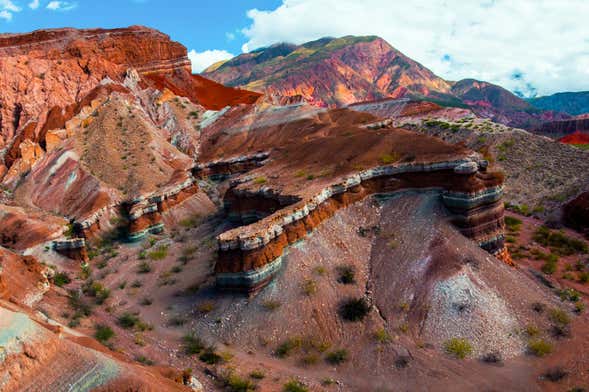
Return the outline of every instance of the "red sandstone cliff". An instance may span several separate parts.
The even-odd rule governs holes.
[[[61,29],[37,31],[25,34],[5,34],[0,36],[0,149],[9,148],[5,161],[6,167],[10,167],[15,159],[20,156],[19,144],[28,138],[41,145],[45,143],[44,134],[47,130],[59,128],[80,109],[79,103],[95,89],[106,77],[118,82],[123,81],[129,68],[134,68],[142,75],[150,75],[142,80],[143,87],[166,87],[179,95],[183,95],[207,108],[218,109],[231,104],[256,101],[259,94],[228,88],[198,76],[192,75],[186,48],[161,32],[141,26],[109,30],[96,29],[90,30]],[[4,173],[5,169],[0,169],[0,175]]]

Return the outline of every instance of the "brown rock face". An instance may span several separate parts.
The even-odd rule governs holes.
[[[221,108],[229,104],[255,101],[260,94],[246,92],[225,87],[191,74],[190,65],[186,48],[162,33],[145,27],[135,26],[127,28],[108,30],[95,29],[89,30],[62,29],[37,31],[26,34],[0,34],[0,138],[0,148],[9,147],[4,163],[8,168],[20,157],[19,146],[22,141],[30,139],[44,147],[46,131],[64,127],[65,122],[75,115],[81,107],[89,104],[85,100],[100,94],[100,82],[107,77],[119,83],[123,81],[129,68],[134,68],[142,75],[151,75],[142,82],[143,87],[164,85],[176,93],[182,93],[195,102],[202,102],[198,94],[203,94],[202,104],[208,108]],[[217,91],[213,96],[209,93],[211,89]]]

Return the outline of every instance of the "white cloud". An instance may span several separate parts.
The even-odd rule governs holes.
[[[14,12],[20,12],[21,8],[15,4],[14,3],[13,1],[9,0],[0,0],[0,7],[3,11]]]
[[[14,3],[13,1],[9,0],[0,0],[0,19],[4,19],[6,21],[11,21],[14,13],[17,13],[21,11],[21,8]]]
[[[77,4],[72,2],[67,1],[63,1],[53,0],[55,1],[50,1],[46,7],[47,9],[55,11],[68,11],[73,9],[76,8]]]
[[[326,36],[363,35],[379,35],[405,54],[421,63],[446,79],[455,80],[470,77],[497,83],[514,91],[533,94],[535,88],[540,95],[563,91],[589,90],[589,24],[583,23],[581,15],[589,15],[589,1],[583,0],[481,0],[477,1],[451,0],[424,0],[402,1],[380,0],[283,0],[282,5],[273,10],[250,10],[247,14],[251,21],[251,25],[242,31],[248,40],[241,49],[247,51],[281,41],[300,43]]]
[[[1,10],[0,13],[0,18],[5,20],[7,21],[11,21],[12,19],[12,13],[9,12],[5,10]]]
[[[40,0],[32,0],[28,5],[30,9],[35,10],[39,8],[40,4]]]
[[[234,57],[234,55],[224,50],[218,50],[208,50],[201,52],[196,52],[195,50],[191,50],[188,55],[192,63],[192,72],[197,73],[201,72],[207,67],[219,61],[226,60]]]

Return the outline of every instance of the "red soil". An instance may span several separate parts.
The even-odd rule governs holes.
[[[167,88],[177,95],[186,97],[210,110],[219,110],[227,106],[233,106],[244,103],[249,104],[253,103],[260,98],[262,94],[234,88],[227,87],[198,75],[193,75],[185,69],[181,69],[168,73],[147,74],[146,77],[153,86],[160,90]]]
[[[560,139],[559,141],[563,143],[570,144],[589,144],[589,134],[578,132],[574,133],[566,136]]]

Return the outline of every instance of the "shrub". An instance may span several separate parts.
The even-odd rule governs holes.
[[[315,365],[318,361],[319,363],[319,356],[315,353],[308,353],[301,358],[301,363],[306,366]]]
[[[575,304],[575,313],[579,314],[583,313],[586,307],[585,303],[580,301]]]
[[[293,337],[295,338],[290,338],[284,341],[279,345],[275,351],[275,355],[281,358],[288,357],[294,350],[299,349],[302,345],[302,339],[297,337]]]
[[[281,306],[281,302],[276,300],[267,300],[263,302],[262,301],[262,305],[266,311],[273,311],[277,309]]]
[[[444,347],[445,351],[449,354],[453,356],[458,359],[464,359],[472,353],[472,346],[468,340],[459,338],[453,338],[445,342]]]
[[[145,365],[150,366],[154,365],[154,361],[142,355],[135,357],[135,359],[136,361]]]
[[[100,324],[95,326],[95,338],[99,341],[104,344],[110,339],[114,336],[114,332],[110,327],[105,325]]]
[[[254,184],[261,185],[266,183],[267,181],[267,179],[266,178],[262,176],[263,177],[258,177],[255,179],[254,180]]]
[[[265,373],[261,370],[252,370],[254,371],[250,372],[249,377],[251,378],[260,380],[265,378]]]
[[[129,329],[134,328],[140,321],[138,316],[128,312],[124,312],[118,319],[118,323],[122,328]]]
[[[506,215],[504,219],[505,219],[505,224],[508,229],[508,230],[516,232],[520,230],[522,223],[520,219]]]
[[[184,349],[185,353],[189,355],[193,355],[201,353],[205,346],[204,342],[198,337],[193,334],[188,334],[183,337]]]
[[[399,160],[399,158],[398,154],[394,153],[389,153],[391,154],[385,154],[381,155],[380,159],[381,163],[386,165],[389,164],[390,164]]]
[[[294,379],[289,381],[283,386],[283,392],[308,392],[309,390],[306,386],[299,381]]]
[[[198,308],[197,308],[199,312],[205,314],[209,313],[215,309],[215,303],[210,301],[206,301],[198,305]]]
[[[559,367],[549,369],[546,373],[543,374],[543,378],[544,378],[549,381],[554,382],[558,382],[565,378],[569,374],[563,368]]]
[[[149,297],[145,297],[140,301],[140,305],[147,306],[151,305],[153,303],[153,299]]]
[[[70,283],[71,283],[71,280],[68,274],[64,272],[59,272],[55,274],[53,278],[53,282],[56,286],[61,287]]]
[[[581,298],[581,294],[577,291],[576,290],[571,288],[567,288],[567,289],[560,290],[559,295],[562,301],[578,302]]]
[[[105,300],[109,298],[110,294],[110,289],[106,288],[99,282],[89,281],[82,287],[82,291],[87,295],[95,298],[95,302],[100,305],[104,303]]]
[[[317,284],[314,280],[310,279],[306,279],[302,284],[302,290],[305,295],[310,296],[311,296],[317,292]]]
[[[369,305],[364,298],[350,298],[341,303],[339,310],[340,315],[344,320],[354,322],[358,321],[362,321],[368,313],[370,309]]]
[[[533,340],[528,343],[528,351],[533,355],[538,357],[542,357],[552,352],[552,345],[548,342],[542,339],[535,339],[537,340]]]
[[[380,328],[374,332],[374,337],[377,342],[382,344],[389,343],[392,339],[390,335],[384,328]]]
[[[216,352],[216,348],[213,346],[209,346],[199,355],[199,359],[203,362],[207,364],[212,365],[223,363],[224,361],[223,357]]]
[[[148,257],[152,260],[162,260],[166,258],[168,254],[168,246],[164,245],[160,245],[157,249],[152,251],[148,253]]]
[[[566,312],[566,311],[559,309],[552,309],[550,312],[550,317],[551,321],[559,325],[568,325],[570,322],[570,318]]]
[[[145,261],[144,261],[140,263],[138,267],[138,273],[150,273],[152,270],[152,268],[149,262]]]
[[[548,275],[551,275],[555,273],[557,269],[557,265],[556,262],[549,261],[545,261],[547,262],[542,266],[542,272],[543,272]]]
[[[325,358],[328,363],[335,365],[337,365],[347,361],[348,357],[348,351],[345,349],[340,349],[328,353]]]
[[[533,239],[540,244],[549,247],[554,252],[563,255],[570,255],[578,253],[587,253],[589,249],[585,242],[577,239],[568,237],[561,231],[552,231],[548,228],[542,225],[534,234]]]
[[[230,371],[222,376],[223,383],[226,389],[231,392],[251,392],[256,391],[257,387],[252,381],[245,379],[231,371]]]
[[[323,276],[325,275],[327,271],[325,267],[321,266],[316,266],[313,270],[314,274],[318,275],[319,276]]]
[[[526,335],[529,337],[535,337],[539,335],[540,331],[536,326],[532,325],[528,325],[525,330]]]
[[[354,266],[347,265],[345,266],[340,266],[337,270],[339,274],[338,281],[339,283],[346,284],[354,284],[356,283]]]

